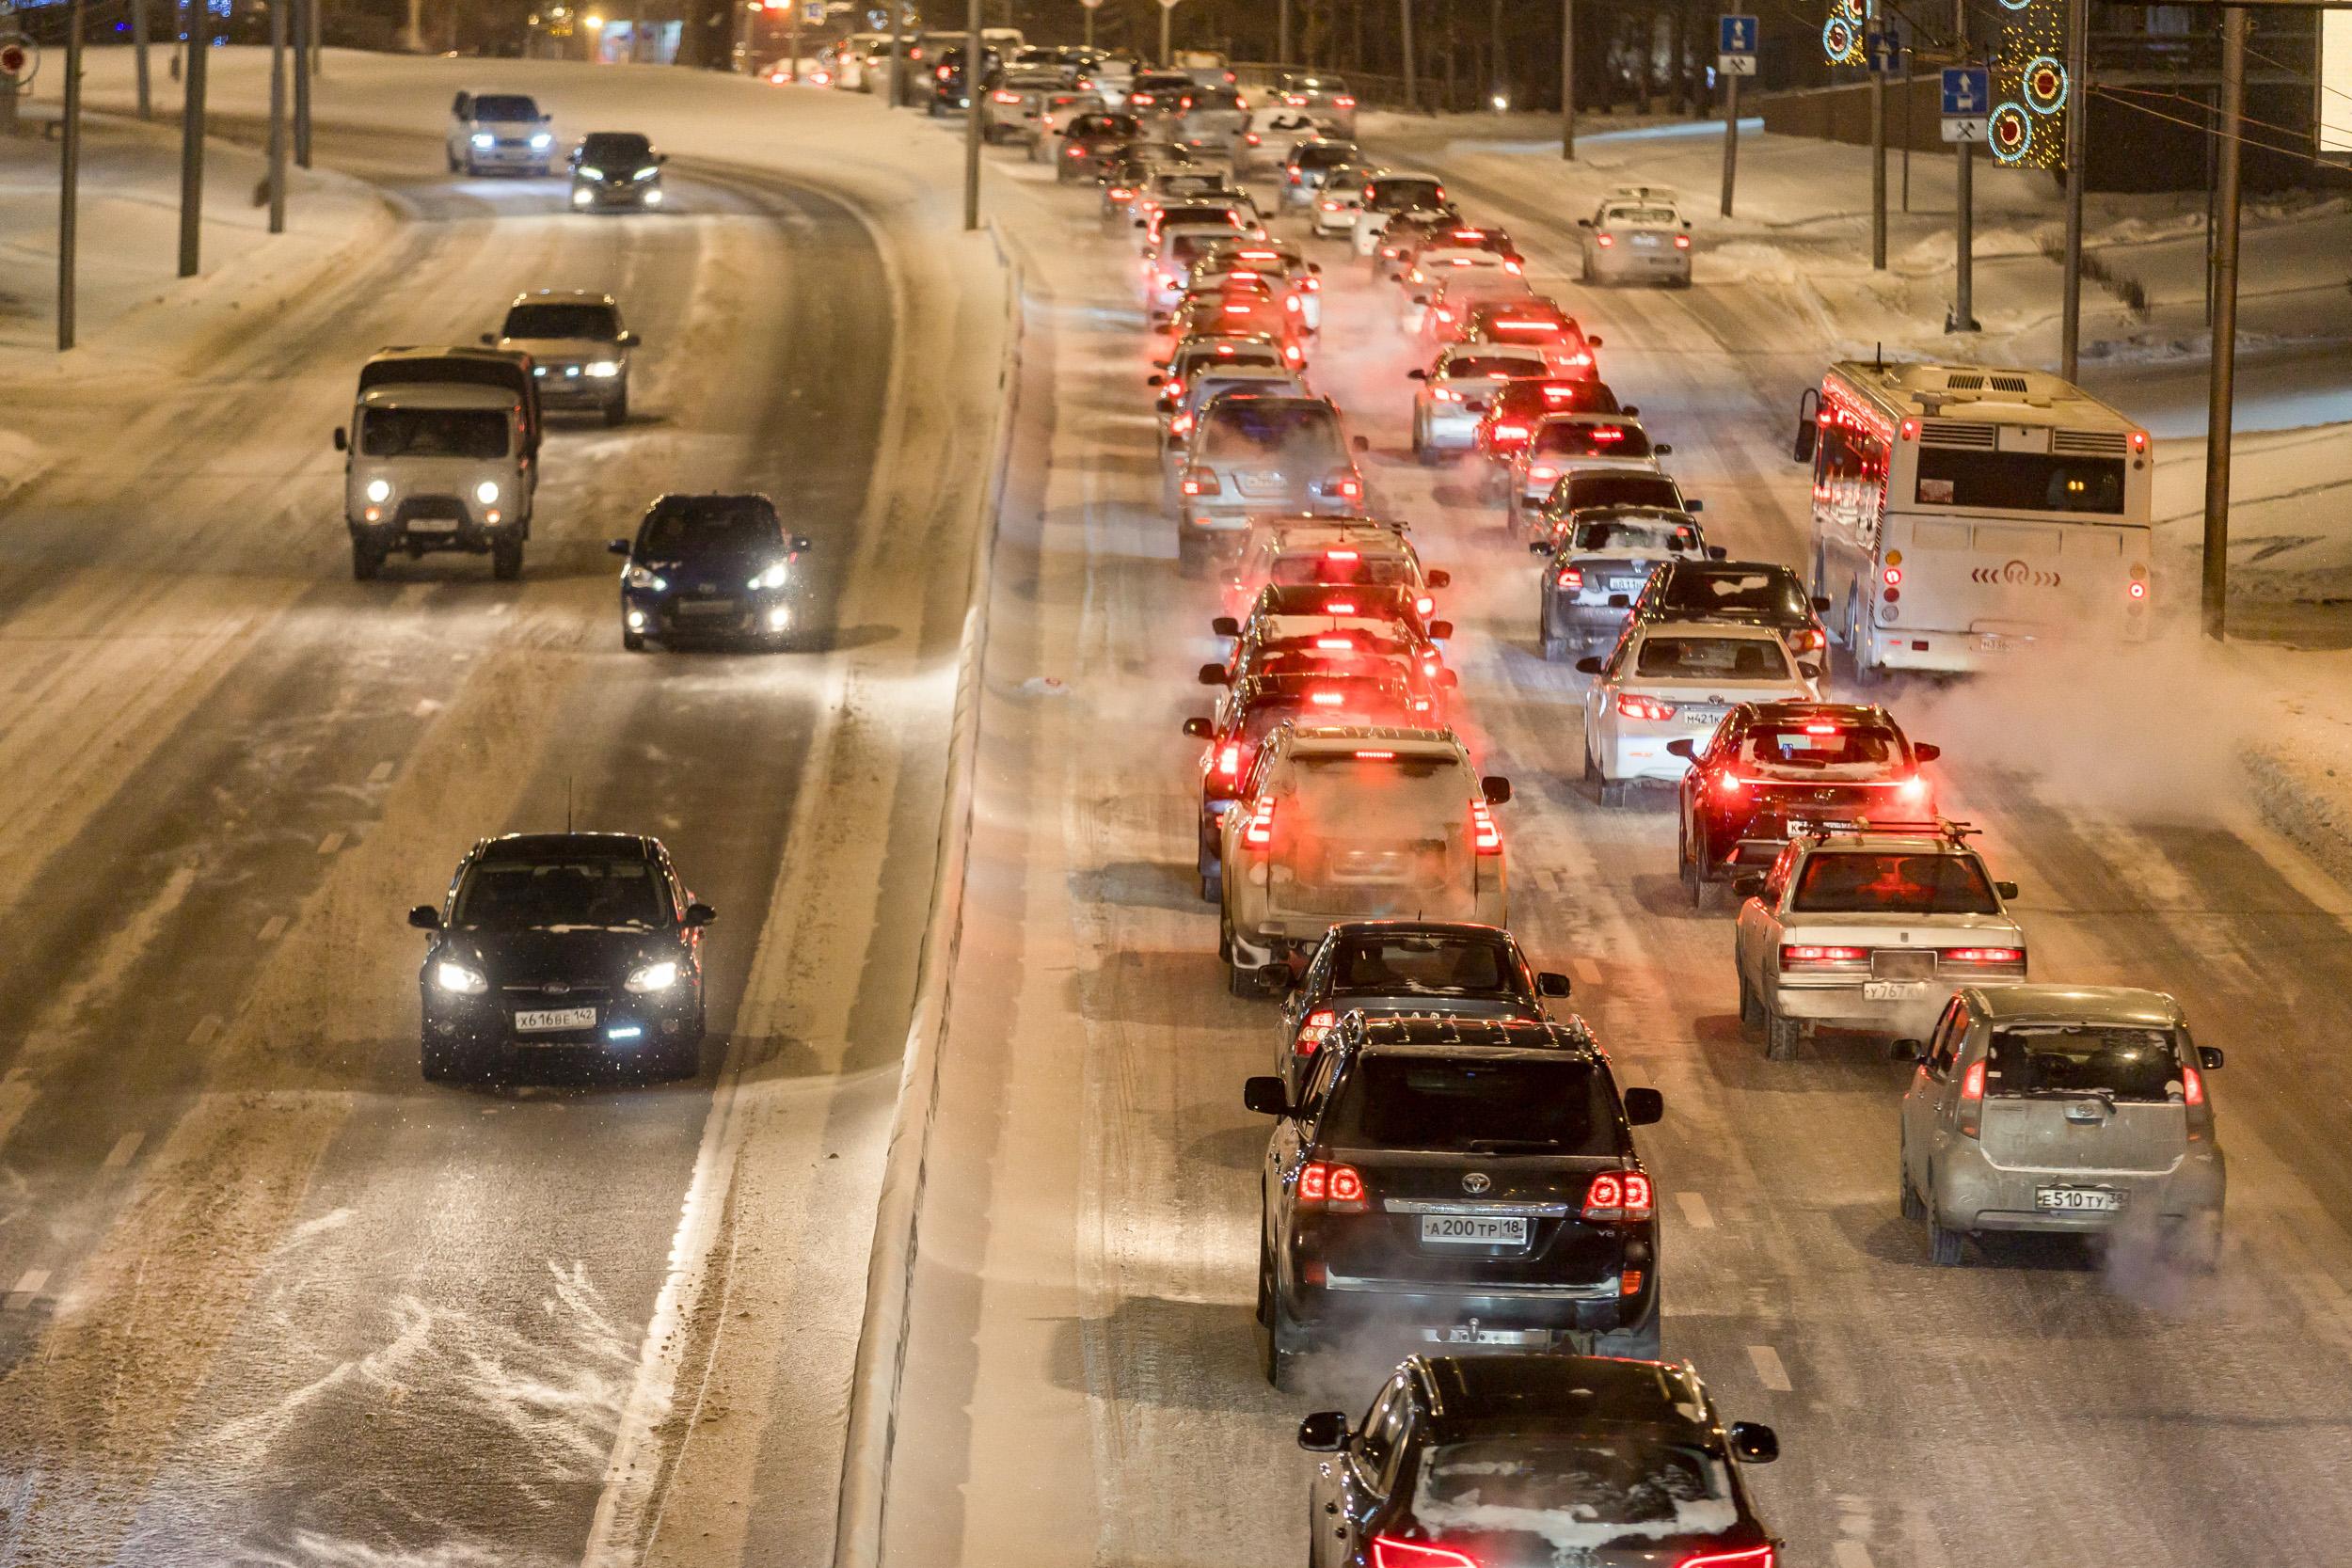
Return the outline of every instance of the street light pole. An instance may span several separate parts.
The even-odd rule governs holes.
[[[1418,106],[1414,32],[1413,27],[1413,0],[1399,0],[1402,38],[1402,53],[1405,107],[1406,113],[1416,112]]]
[[[288,33],[285,0],[279,0],[269,7],[270,48],[269,113],[267,157],[268,231],[274,234],[285,231],[287,132],[286,119],[287,105],[286,55]]]
[[[1947,329],[1964,332],[1976,329],[1973,314],[1973,142],[1962,141],[1956,148],[1956,256],[1955,317]],[[1956,38],[1963,63],[1967,60],[1968,24],[1967,0],[1955,0]]]
[[[1278,64],[1287,66],[1291,61],[1291,0],[1279,0],[1278,12],[1278,32],[1276,60]]]
[[[1565,161],[1575,161],[1576,88],[1575,33],[1575,0],[1562,0],[1561,53],[1562,105],[1562,156]]]
[[[71,0],[68,17],[68,42],[62,97],[61,165],[58,261],[57,344],[60,354],[72,349],[76,336],[76,256],[78,237],[78,182],[81,143],[84,0]]]
[[[964,206],[964,230],[969,232],[979,228],[979,189],[980,163],[982,0],[968,0],[967,30],[963,52],[962,81],[966,104]]]
[[[2240,224],[2241,126],[2243,122],[2249,12],[2242,5],[2224,8],[2223,67],[2218,127],[2217,227],[2211,263],[2214,306],[2209,395],[2201,617],[2204,635],[2217,641],[2225,638],[2228,572],[2229,496],[2233,413],[2234,341],[2237,309]]]
[[[310,0],[293,0],[290,22],[292,41],[293,90],[293,157],[297,166],[306,169],[311,167],[312,55],[310,47],[317,17]]]
[[[187,58],[184,71],[178,276],[194,277],[200,269],[200,233],[204,161],[205,103],[211,27],[210,12],[206,0],[196,0],[188,6]]]
[[[1885,72],[1882,68],[1885,63],[1873,41],[1869,60],[1869,111],[1871,121],[1872,262],[1874,271],[1885,271],[1887,263],[1886,103],[1884,90]],[[1869,0],[1868,13],[1877,38],[1884,39],[1886,23],[1883,7],[1875,0]]]
[[[130,0],[131,22],[135,53],[135,72],[136,115],[142,121],[151,118],[151,74],[150,58],[151,30],[147,0]]]
[[[2065,245],[2061,323],[2061,377],[2070,382],[2076,380],[2079,364],[2083,216],[2088,103],[2086,77],[2088,67],[2088,0],[2069,0],[2066,73],[2068,82],[2064,142],[2065,180]]]

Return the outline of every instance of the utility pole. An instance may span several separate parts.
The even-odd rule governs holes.
[[[1872,245],[1872,270],[1885,271],[1887,263],[1886,105],[1884,88],[1886,60],[1878,53],[1886,35],[1884,11],[1878,0],[1869,0],[1869,111],[1871,121]]]
[[[299,0],[307,11],[306,24],[310,54],[309,73],[314,77],[323,73],[323,0]]]
[[[293,147],[294,163],[304,169],[311,168],[311,40],[316,16],[310,0],[294,0],[290,20],[293,39],[294,97]]]
[[[1955,320],[1947,326],[1950,331],[1972,331],[1977,327],[1973,315],[1973,142],[1963,141],[1957,145],[1955,179],[1956,203],[1956,283]],[[1963,63],[1968,60],[1968,31],[1967,0],[1955,0],[1956,40]]]
[[[1090,49],[1094,46],[1096,15],[1101,0],[1081,0],[1084,10],[1084,45]]]
[[[2068,0],[2066,69],[2068,84],[2064,140],[2065,185],[2065,245],[2061,324],[2061,377],[2070,382],[2076,380],[2079,362],[2084,192],[2088,99],[2085,76],[2088,67],[2088,0]]]
[[[1171,24],[1172,10],[1178,0],[1160,0],[1161,11],[1160,16],[1158,63],[1162,69],[1167,69],[1172,57],[1171,49]]]
[[[893,108],[901,106],[903,100],[903,25],[905,11],[905,0],[891,0],[891,38],[886,104]],[[1093,8],[1088,8],[1088,19],[1090,27],[1093,16]]]
[[[1405,107],[1407,113],[1415,112],[1418,107],[1414,31],[1413,26],[1413,0],[1399,0],[1402,33]]]
[[[1278,29],[1276,63],[1286,66],[1291,62],[1291,0],[1279,0],[1278,10]]]
[[[267,150],[268,232],[276,234],[285,231],[287,140],[287,59],[288,29],[285,0],[278,0],[269,7],[270,48],[269,119]]]
[[[1561,52],[1562,108],[1562,156],[1565,161],[1575,161],[1576,86],[1575,34],[1575,0],[1562,0]]]
[[[983,0],[968,0],[967,34],[963,53],[962,79],[966,102],[965,150],[964,229],[969,232],[979,228],[980,129],[981,116],[981,39],[983,24]]]
[[[150,48],[150,24],[147,0],[130,0],[130,17],[135,53],[135,114],[142,121],[151,119]]]
[[[2224,8],[2223,65],[2219,117],[2217,221],[2211,262],[2214,299],[2203,528],[2201,621],[2204,634],[2217,641],[2225,638],[2228,571],[2229,497],[2233,412],[2234,338],[2237,309],[2240,225],[2241,127],[2243,122],[2249,13],[2243,5]]]
[[[1727,71],[1724,76],[1725,90],[1724,158],[1720,209],[1721,215],[1727,217],[1733,215],[1738,140],[1738,103],[1740,75]]]
[[[71,350],[76,341],[75,289],[82,103],[83,30],[85,0],[71,0],[62,100],[61,170],[58,256],[57,345],[60,353]]]
[[[182,159],[178,276],[196,277],[200,267],[200,233],[204,160],[205,104],[211,19],[206,0],[196,0],[188,6],[187,58],[183,73],[183,127]]]
[[[787,14],[787,45],[789,55],[789,76],[795,86],[801,85],[801,53],[799,37],[801,13],[800,0],[790,0]]]

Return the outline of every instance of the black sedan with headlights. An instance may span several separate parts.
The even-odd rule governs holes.
[[[650,1076],[685,1076],[695,1071],[705,1026],[701,938],[715,911],[692,900],[660,842],[632,833],[512,834],[478,842],[458,867],[442,908],[421,905],[409,911],[409,925],[432,934],[421,973],[422,1074],[432,1081],[483,1075],[530,1055],[588,1051],[639,1067]]]
[[[773,504],[765,495],[664,495],[650,507],[634,539],[613,539],[608,548],[625,559],[620,586],[623,645],[630,651],[642,650],[649,639],[672,644],[698,640],[755,641],[777,646],[788,641],[795,626],[796,562],[811,544],[807,536],[787,536]]]
[[[588,135],[571,155],[570,205],[576,210],[622,209],[640,210],[660,206],[664,199],[661,170],[667,156],[655,150],[646,137],[637,133],[600,132]]]

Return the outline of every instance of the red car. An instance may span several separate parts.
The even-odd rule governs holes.
[[[1638,416],[1638,407],[1621,407],[1610,386],[1597,379],[1553,375],[1514,379],[1504,383],[1481,422],[1475,436],[1476,450],[1496,465],[1506,465],[1532,436],[1538,423],[1546,415],[1570,413],[1621,413],[1629,418]]]
[[[1708,737],[1671,740],[1667,750],[1692,760],[1679,785],[1678,870],[1696,905],[1705,906],[1710,886],[1731,879],[1739,870],[1769,867],[1794,833],[1819,827],[1838,831],[1936,825],[1936,793],[1920,768],[1941,754],[1938,746],[1912,742],[1884,707],[1867,705],[1775,702],[1736,705]]]
[[[1462,325],[1461,335],[1466,341],[1501,342],[1541,347],[1561,376],[1593,379],[1599,375],[1593,351],[1602,345],[1602,339],[1586,335],[1575,319],[1550,299],[1538,296],[1474,306]]]

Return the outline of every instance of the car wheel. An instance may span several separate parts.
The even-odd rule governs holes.
[[[1765,1024],[1765,1010],[1753,986],[1744,974],[1740,976],[1740,1017],[1743,1031],[1752,1034]]]
[[[1603,807],[1614,809],[1628,805],[1631,784],[1630,781],[1611,781],[1604,777],[1600,781],[1598,790],[1598,801]]]
[[[1296,1345],[1296,1332],[1277,1291],[1269,1294],[1266,1321],[1262,1338],[1262,1370],[1268,1385],[1277,1391],[1290,1391],[1299,1352]]]
[[[1903,1219],[1908,1222],[1916,1223],[1926,1218],[1926,1206],[1914,1188],[1909,1179],[1907,1150],[1899,1151],[1898,1175],[1900,1211]]]
[[[604,421],[608,427],[619,426],[627,421],[628,415],[628,397],[625,388],[614,400],[607,404],[603,412]]]
[[[458,1046],[425,1036],[421,1038],[421,1071],[424,1081],[439,1083],[456,1081],[468,1076],[465,1054]]]
[[[1238,998],[1249,999],[1261,997],[1264,994],[1257,980],[1258,970],[1254,967],[1245,966],[1230,956],[1227,962],[1228,993]],[[1232,950],[1229,942],[1229,953]]]
[[[447,172],[454,174],[460,171],[460,161],[454,153],[449,152],[445,148],[445,160],[447,167]]]
[[[1857,687],[1868,688],[1881,685],[1883,672],[1879,667],[1866,659],[1863,645],[1867,639],[1867,626],[1857,595],[1850,598],[1847,618],[1847,643],[1851,677]]]
[[[1645,1322],[1634,1326],[1599,1334],[1594,1338],[1592,1354],[1598,1356],[1654,1361],[1661,1358],[1661,1323],[1653,1291],[1653,1305]]]
[[[1262,1212],[1254,1320],[1262,1328],[1269,1324],[1273,1296],[1272,1267],[1271,1259],[1264,1243],[1264,1226]]]
[[[511,540],[502,539],[494,543],[492,548],[492,562],[494,579],[509,581],[518,578],[522,568],[524,550],[523,543],[519,538]]]
[[[1766,1054],[1768,1059],[1778,1062],[1796,1060],[1804,1031],[1801,1021],[1778,1013],[1767,1005],[1765,1009]]]
[[[352,546],[352,568],[355,580],[371,582],[379,577],[387,553],[382,546],[373,542],[355,538]]]
[[[1542,656],[1547,662],[1556,663],[1567,661],[1572,651],[1571,641],[1565,633],[1555,633],[1548,626],[1541,627],[1541,642]]]
[[[1598,776],[1598,767],[1592,749],[1590,738],[1588,734],[1582,743],[1579,777],[1581,782],[1590,783]]]
[[[1947,1227],[1941,1223],[1940,1216],[1932,1207],[1928,1207],[1926,1214],[1930,1255],[1932,1262],[1939,1267],[1958,1266],[1963,1262],[1965,1235],[1963,1231]]]
[[[1190,532],[1179,536],[1179,576],[1188,580],[1200,578],[1208,573],[1204,546]]]
[[[644,634],[624,628],[621,637],[622,644],[625,650],[633,653],[644,651],[647,645]]]

